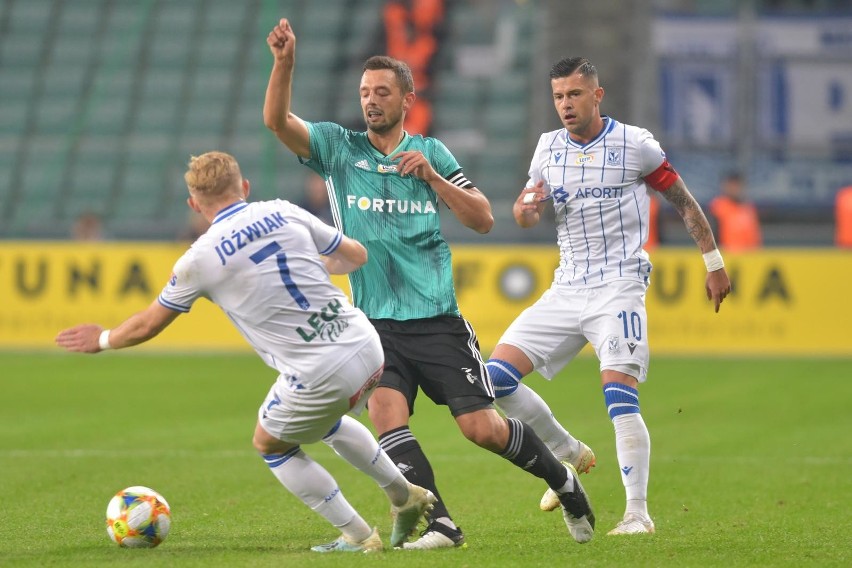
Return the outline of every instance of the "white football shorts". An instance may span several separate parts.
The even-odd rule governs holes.
[[[600,362],[600,370],[613,369],[632,375],[640,382],[645,382],[649,360],[645,298],[647,284],[630,280],[615,280],[594,288],[571,288],[564,286],[553,286],[544,293],[539,300],[520,314],[504,333],[499,342],[512,345],[524,352],[533,364],[534,368],[546,378],[551,379],[576,356],[588,342],[592,345]]]
[[[313,443],[322,439],[342,416],[350,411],[356,414],[361,412],[380,379],[384,363],[384,355],[378,335],[374,334],[370,341],[355,352],[351,353],[349,359],[341,365],[336,372],[321,380],[308,385],[291,376],[281,374],[269,391],[258,413],[259,423],[270,435],[284,441],[299,444]]]

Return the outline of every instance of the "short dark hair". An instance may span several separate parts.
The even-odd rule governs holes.
[[[385,69],[393,71],[396,77],[403,94],[414,92],[414,83],[412,73],[410,67],[404,62],[385,55],[379,55],[368,58],[364,64],[363,70],[381,70]]]
[[[549,75],[551,79],[566,77],[578,72],[586,77],[597,77],[598,73],[596,67],[587,59],[583,57],[563,58],[552,66]]]

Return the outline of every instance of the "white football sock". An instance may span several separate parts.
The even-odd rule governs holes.
[[[347,501],[341,492],[335,480],[328,471],[302,451],[300,450],[279,465],[270,468],[273,474],[286,488],[310,508],[315,511],[353,540],[359,542],[370,536],[372,529]]]
[[[615,435],[617,456],[627,499],[626,513],[634,513],[648,519],[647,500],[647,490],[649,475],[650,453],[650,436],[644,421],[639,413],[617,415],[613,420]]]
[[[450,528],[450,529],[457,530],[457,525],[448,517],[441,517],[433,520],[436,522],[439,522]]]
[[[574,491],[575,487],[575,483],[573,475],[569,475],[565,483],[562,487],[554,491],[559,495],[563,495],[570,492]]]
[[[579,443],[555,418],[546,402],[533,390],[520,382],[514,393],[496,399],[496,403],[499,407],[508,417],[517,419],[529,425],[538,436],[559,460],[573,460],[579,451],[580,447]]]
[[[336,431],[323,439],[335,452],[352,465],[375,480],[380,487],[384,490],[393,504],[399,506],[404,505],[408,498],[408,484],[405,478],[383,450],[367,428],[352,417],[345,415]]]

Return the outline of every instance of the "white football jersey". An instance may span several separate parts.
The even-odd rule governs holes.
[[[333,372],[376,333],[364,314],[352,305],[342,291],[330,282],[329,275],[319,255],[332,253],[343,239],[340,232],[294,204],[282,199],[252,203],[238,202],[219,212],[210,227],[175,264],[173,275],[158,298],[160,304],[172,310],[187,312],[198,297],[205,297],[219,306],[268,365],[285,375],[292,375],[304,382],[323,378]]]
[[[554,285],[589,287],[614,279],[640,280],[647,284],[651,266],[647,253],[642,248],[648,237],[650,189],[642,178],[663,165],[666,155],[648,130],[620,123],[604,116],[605,125],[601,133],[585,146],[571,140],[565,128],[543,134],[539,140],[530,167],[527,187],[534,187],[538,181],[544,181],[544,191],[553,202],[556,214],[557,240],[560,250],[560,264],[555,272]]]

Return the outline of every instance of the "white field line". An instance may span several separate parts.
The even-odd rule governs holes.
[[[232,450],[167,450],[145,449],[16,449],[0,450],[0,459],[64,458],[71,459],[104,458],[119,458],[123,459],[136,457],[147,458],[160,458],[164,457],[185,458],[205,458],[209,459],[238,458],[242,459],[248,457],[257,456],[256,452],[249,450],[242,451]]]
[[[188,449],[174,450],[138,449],[0,449],[0,459],[32,459],[55,458],[72,459],[109,458],[123,459],[133,458],[243,459],[256,457],[257,453],[252,450],[196,450]],[[652,464],[665,464],[675,466],[679,464],[706,464],[761,465],[782,463],[831,466],[838,465],[852,465],[852,456],[787,456],[781,457],[756,455],[742,456],[652,456]],[[488,454],[482,449],[482,456],[477,452],[467,453],[463,456],[451,456],[437,452],[430,455],[430,461],[443,462],[477,461]]]

